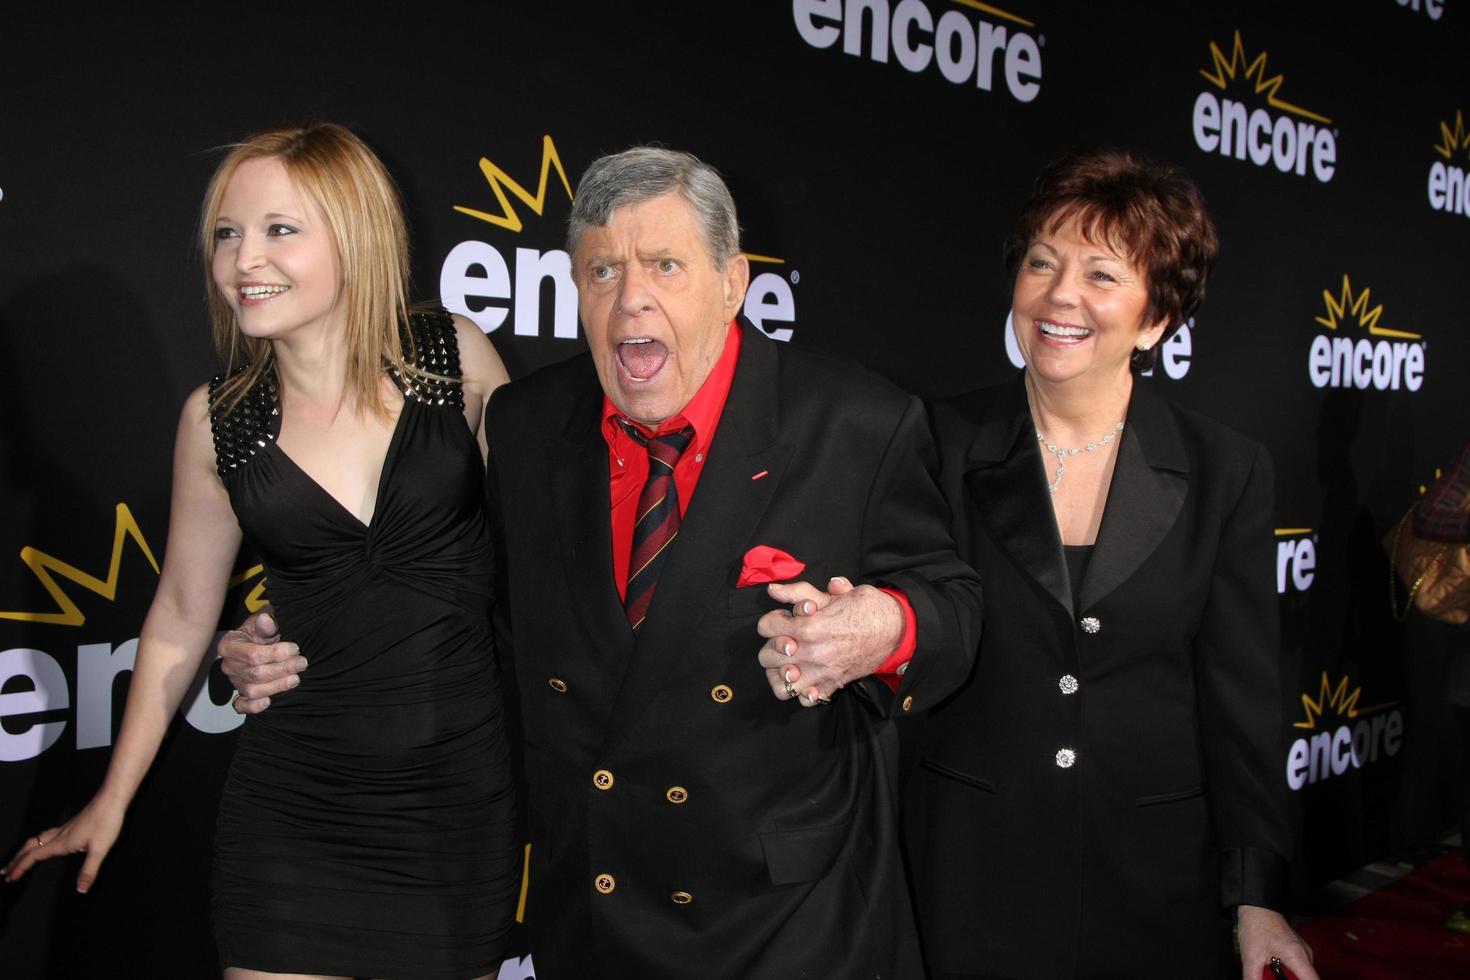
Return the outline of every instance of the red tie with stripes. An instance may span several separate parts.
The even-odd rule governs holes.
[[[677,489],[674,479],[674,468],[693,436],[693,427],[686,427],[676,432],[648,437],[627,421],[618,420],[630,437],[647,448],[649,471],[638,501],[638,518],[634,528],[624,606],[631,626],[636,631],[643,623],[656,588],[660,571],[669,546],[678,534],[681,519]]]

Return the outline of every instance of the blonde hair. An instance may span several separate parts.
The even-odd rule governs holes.
[[[227,378],[215,395],[215,405],[228,412],[272,366],[271,347],[266,339],[247,337],[240,329],[234,309],[213,281],[212,266],[216,248],[215,227],[225,190],[241,164],[266,157],[280,160],[293,182],[318,206],[336,243],[342,276],[348,358],[344,397],[352,396],[358,413],[387,414],[379,389],[385,366],[391,366],[404,377],[419,373],[412,368],[411,334],[406,330],[409,257],[406,223],[397,187],[379,158],[352,131],[333,123],[313,123],[300,127],[280,127],[258,132],[231,146],[211,178],[204,197],[199,230],[214,345],[226,364]]]

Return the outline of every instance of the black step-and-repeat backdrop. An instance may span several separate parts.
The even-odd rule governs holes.
[[[117,729],[138,635],[166,542],[171,438],[184,393],[214,373],[193,229],[216,147],[264,125],[322,117],[352,125],[378,149],[402,183],[413,224],[415,293],[471,315],[489,333],[515,376],[582,349],[562,230],[576,176],[594,156],[649,140],[691,150],[724,170],[738,200],[754,277],[745,313],[774,338],[859,359],[926,397],[997,382],[1018,365],[999,250],[1003,235],[1041,163],[1075,144],[1111,141],[1183,164],[1200,183],[1222,230],[1223,256],[1203,310],[1167,346],[1150,383],[1266,443],[1277,464],[1276,546],[1286,675],[1280,771],[1302,816],[1301,890],[1398,848],[1433,839],[1453,822],[1452,746],[1437,683],[1443,653],[1431,629],[1410,643],[1390,615],[1378,538],[1470,434],[1465,265],[1470,256],[1469,9],[1459,0],[1380,0],[1351,4],[1076,4],[1027,0],[774,0],[760,4],[616,4],[597,9],[482,3],[396,10],[197,6],[164,14],[132,6],[0,14],[0,614],[0,843],[7,851],[81,805],[99,783]],[[56,861],[0,892],[0,970],[7,976],[207,976],[214,970],[206,880],[217,797],[239,723],[218,670],[202,673],[92,895],[72,895],[74,869]],[[242,554],[223,620],[237,622],[269,588],[254,557]]]

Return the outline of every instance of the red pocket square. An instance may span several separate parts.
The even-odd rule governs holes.
[[[793,580],[806,568],[805,564],[782,550],[765,545],[759,545],[749,550],[744,557],[743,567],[736,586],[742,587]]]

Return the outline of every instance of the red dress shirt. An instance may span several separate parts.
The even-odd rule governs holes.
[[[634,526],[637,519],[637,501],[648,473],[647,448],[630,437],[619,423],[622,418],[649,435],[663,435],[691,425],[695,433],[675,467],[674,476],[681,519],[687,510],[705,463],[732,384],[743,338],[738,322],[732,320],[721,355],[703,384],[683,410],[652,429],[623,415],[609,399],[604,395],[602,432],[609,449],[612,554],[614,578],[620,597],[625,597]],[[896,691],[900,674],[912,657],[916,644],[916,617],[906,597],[899,590],[883,589],[901,603],[905,619],[904,636],[893,654],[874,672]]]

